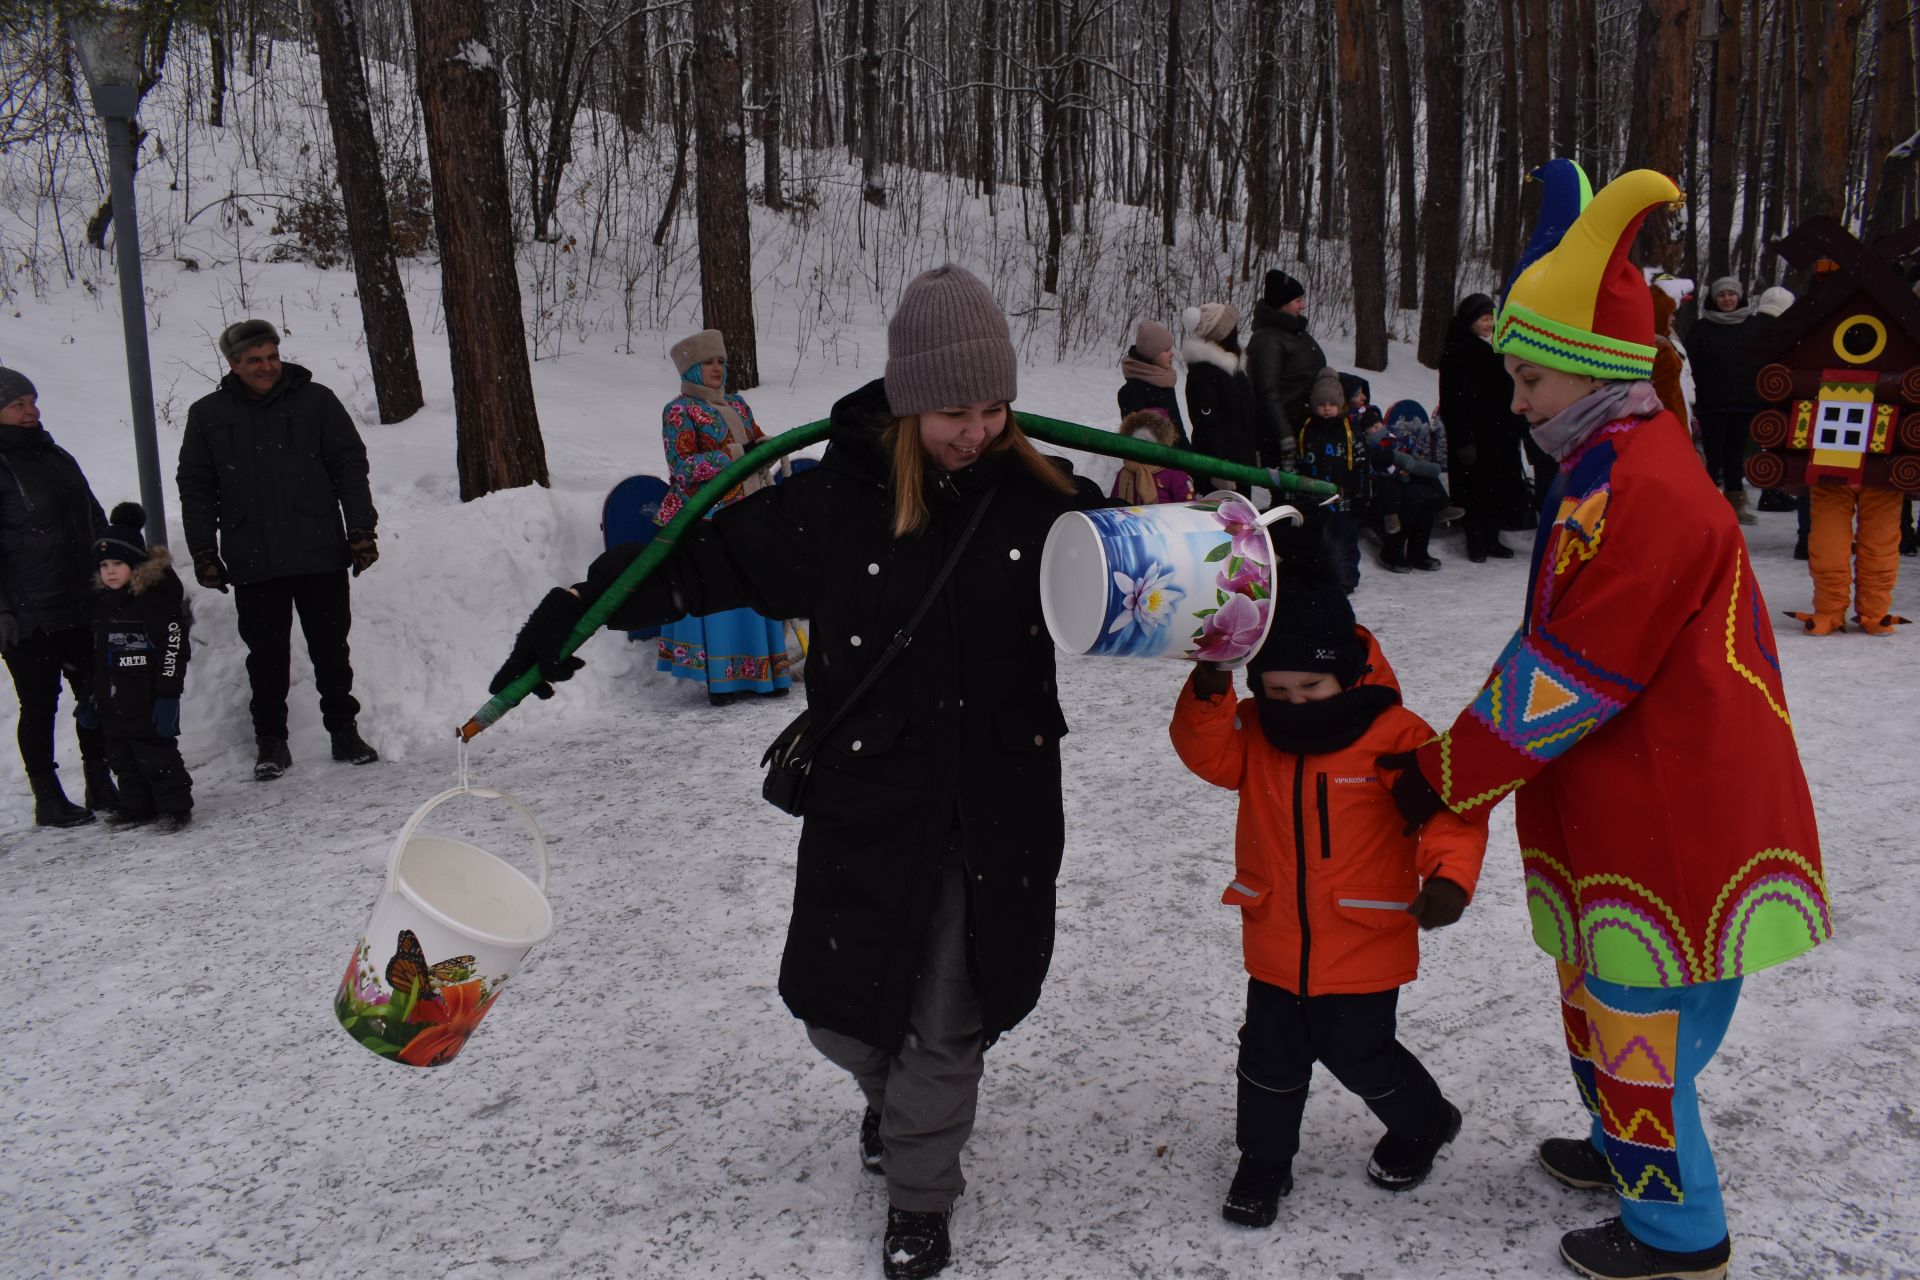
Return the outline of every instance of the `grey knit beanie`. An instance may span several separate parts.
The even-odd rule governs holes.
[[[280,335],[271,323],[262,319],[247,319],[229,326],[222,332],[218,340],[219,350],[231,365],[241,354],[254,346],[264,343],[280,344]]]
[[[11,368],[0,367],[0,408],[24,396],[37,396],[37,391],[33,383],[23,374]]]
[[[1311,386],[1308,401],[1309,407],[1315,407],[1321,404],[1337,404],[1345,407],[1349,398],[1338,373],[1330,367],[1322,367]]]
[[[1709,288],[1709,297],[1724,291],[1731,291],[1744,297],[1745,291],[1740,282],[1737,278],[1729,275],[1718,278],[1712,281]]]
[[[886,397],[892,413],[902,417],[957,404],[1012,402],[1017,396],[1017,362],[1006,317],[984,284],[964,268],[950,264],[927,271],[909,282],[888,325],[888,356],[884,373]]]
[[[694,366],[712,359],[726,360],[727,356],[723,333],[716,329],[703,329],[676,342],[670,350],[670,358],[676,371],[684,374]]]
[[[1143,358],[1151,360],[1174,347],[1174,336],[1166,326],[1152,319],[1142,319],[1135,329],[1134,346]]]

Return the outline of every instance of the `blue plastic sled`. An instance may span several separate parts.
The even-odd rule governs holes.
[[[662,501],[669,491],[666,482],[655,476],[640,475],[626,478],[611,491],[604,503],[601,524],[606,549],[632,542],[643,544],[651,541],[657,531],[655,517]],[[660,634],[658,626],[628,631],[629,640],[652,640]]]

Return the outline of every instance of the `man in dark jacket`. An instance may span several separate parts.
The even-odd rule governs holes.
[[[291,620],[297,607],[306,639],[334,759],[361,765],[375,761],[378,754],[358,735],[348,643],[350,623],[348,568],[356,577],[378,558],[365,448],[344,406],[303,367],[280,362],[278,332],[265,320],[246,320],[226,328],[219,343],[231,369],[216,391],[193,404],[189,413],[176,475],[186,535],[199,585],[222,591],[235,587],[239,632],[247,646],[252,716],[258,747],[255,778],[276,779],[291,765],[287,724]]]
[[[1255,306],[1245,362],[1260,415],[1261,456],[1288,470],[1294,466],[1297,436],[1312,414],[1306,398],[1318,373],[1327,363],[1319,345],[1307,330],[1303,284],[1276,268],[1266,273],[1263,297]]]

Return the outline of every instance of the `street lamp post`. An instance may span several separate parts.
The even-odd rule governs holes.
[[[111,10],[70,22],[75,47],[90,88],[95,109],[105,126],[109,146],[111,203],[141,501],[146,513],[146,538],[150,546],[166,544],[167,531],[153,400],[133,175],[132,120],[137,110],[141,69],[137,15],[123,10]]]

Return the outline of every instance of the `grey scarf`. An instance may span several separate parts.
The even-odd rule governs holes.
[[[682,379],[681,390],[684,396],[698,399],[707,404],[726,426],[726,439],[722,450],[734,461],[738,461],[753,444],[750,432],[738,413],[728,402],[726,391],[709,387],[705,383]],[[743,496],[751,495],[769,482],[764,472],[755,472],[740,484]]]
[[[1754,313],[1751,307],[1743,307],[1730,311],[1722,311],[1710,308],[1700,312],[1700,319],[1723,325],[1737,325],[1744,322]]]
[[[1626,417],[1650,417],[1660,412],[1663,406],[1652,384],[1646,381],[1614,381],[1606,383],[1544,423],[1530,428],[1533,441],[1557,461],[1563,461],[1602,426]]]

